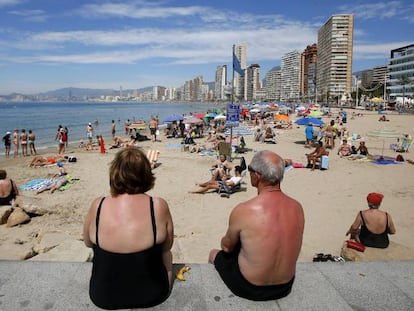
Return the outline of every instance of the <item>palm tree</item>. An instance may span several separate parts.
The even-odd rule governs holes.
[[[401,86],[402,86],[403,90],[403,107],[405,107],[405,97],[406,85],[410,85],[413,81],[406,75],[402,75],[398,81]]]

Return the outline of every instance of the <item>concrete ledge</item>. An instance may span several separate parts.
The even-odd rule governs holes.
[[[185,274],[186,278],[184,282],[175,281],[171,296],[162,304],[150,310],[296,310],[414,310],[414,261],[395,261],[393,262],[351,262],[341,263],[337,262],[303,263],[298,264],[295,283],[289,296],[279,300],[264,302],[253,302],[233,295],[223,283],[212,265],[204,264],[190,264],[191,272]],[[92,263],[0,261],[0,310],[99,310],[90,300],[88,294],[88,285]]]

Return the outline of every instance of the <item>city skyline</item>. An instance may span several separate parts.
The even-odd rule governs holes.
[[[179,88],[186,81],[202,75],[206,82],[214,81],[216,66],[227,65],[230,71],[232,60],[232,45],[245,42],[247,46],[247,66],[255,63],[261,66],[261,79],[273,66],[279,66],[283,55],[295,50],[302,53],[307,46],[316,43],[318,30],[332,15],[344,13],[355,15],[354,31],[353,72],[388,64],[390,50],[413,43],[414,6],[409,0],[384,2],[370,1],[360,1],[353,5],[333,3],[329,1],[292,1],[282,4],[265,2],[258,6],[248,1],[209,1],[204,5],[194,5],[192,1],[105,1],[67,1],[57,3],[51,0],[0,0],[0,18],[2,26],[0,32],[0,94],[5,95],[15,92],[30,94],[68,87],[90,88],[135,89],[156,85]]]

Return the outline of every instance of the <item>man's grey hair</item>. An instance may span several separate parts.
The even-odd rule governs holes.
[[[266,153],[268,153],[271,151],[263,150],[256,153],[252,159],[249,167],[253,170],[261,175],[263,180],[264,181],[272,185],[275,185],[282,182],[284,175],[284,170],[285,168],[283,159],[281,158],[276,165],[266,157]]]

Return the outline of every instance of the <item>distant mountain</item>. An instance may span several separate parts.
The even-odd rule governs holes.
[[[111,89],[98,89],[80,88],[70,87],[68,88],[63,88],[55,90],[45,92],[37,94],[38,96],[45,97],[65,97],[70,98],[75,97],[79,98],[88,97],[98,97],[104,95],[104,96],[119,95],[119,91],[118,91]]]

